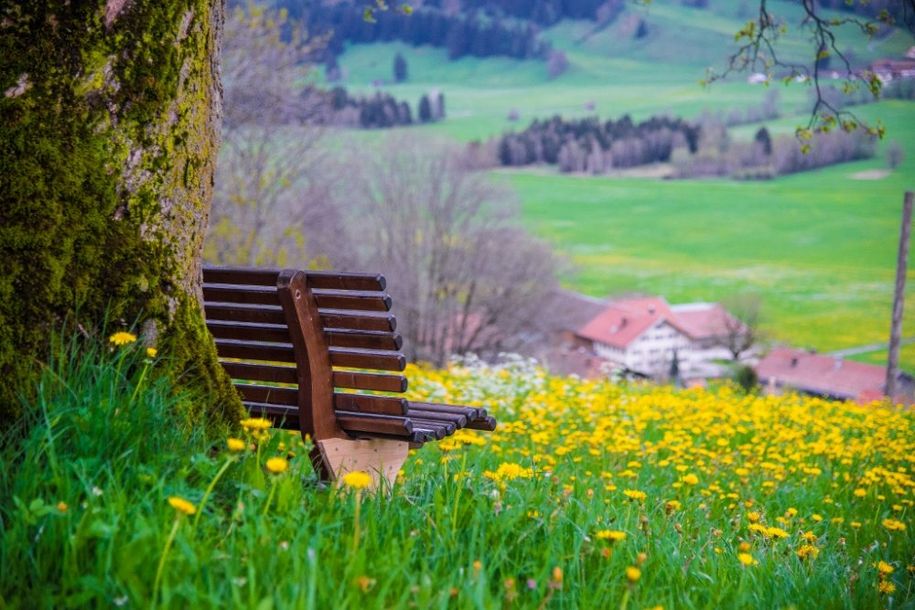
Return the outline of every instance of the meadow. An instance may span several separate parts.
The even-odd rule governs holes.
[[[763,304],[763,328],[769,341],[826,351],[887,342],[902,192],[915,188],[915,102],[888,100],[851,109],[871,124],[882,122],[888,130],[875,159],[759,182],[720,180],[660,180],[665,168],[642,168],[615,176],[591,177],[560,175],[553,167],[493,172],[493,176],[510,184],[519,197],[525,223],[571,261],[576,272],[561,278],[565,286],[598,297],[636,292],[663,294],[670,302],[720,300],[739,293],[759,294]],[[780,119],[732,128],[732,138],[747,140],[763,125],[776,135],[789,135],[809,121],[808,87],[798,84],[750,85],[742,77],[704,87],[699,84],[707,67],[721,66],[746,15],[742,4],[717,0],[704,12],[669,2],[654,2],[648,10],[632,8],[606,29],[594,32],[592,23],[564,20],[543,34],[569,56],[569,71],[550,81],[543,62],[471,57],[449,62],[444,50],[393,43],[351,46],[340,59],[348,87],[368,93],[376,88],[369,83],[384,80],[383,90],[411,102],[432,89],[444,92],[449,116],[444,122],[402,130],[419,135],[432,134],[462,141],[483,139],[526,126],[531,119],[554,115],[616,118],[627,113],[640,120],[656,113],[690,117],[760,105],[769,91],[778,90]],[[861,60],[902,55],[915,40],[900,29],[888,37],[868,42],[855,32],[843,30],[844,44]],[[394,54],[400,52],[409,60],[410,80],[402,84],[388,83]],[[804,38],[788,35],[780,45],[786,59],[804,58]],[[907,151],[903,164],[889,173],[883,153],[891,141]],[[636,41],[626,31],[633,16],[647,19],[649,35]],[[880,365],[887,359],[884,348],[852,357]],[[903,367],[915,372],[915,346],[907,345],[902,352]],[[794,3],[774,2],[778,14],[798,16]],[[908,315],[915,311],[915,292],[909,272]],[[508,120],[510,109],[518,110],[519,121]]]
[[[218,608],[409,607],[436,608],[915,608],[914,521],[915,414],[886,404],[861,406],[796,396],[768,397],[741,394],[731,387],[687,390],[552,377],[523,360],[490,367],[468,361],[444,372],[410,368],[411,396],[487,405],[501,421],[495,434],[468,432],[413,453],[393,489],[374,494],[362,489],[358,476],[338,487],[317,486],[306,454],[310,444],[294,433],[264,430],[258,420],[245,420],[237,431],[212,430],[184,416],[204,397],[175,392],[159,373],[169,364],[135,344],[116,347],[81,339],[63,347],[42,378],[27,435],[4,438],[0,451],[7,467],[0,472],[0,606],[14,608],[88,608],[97,607]]]

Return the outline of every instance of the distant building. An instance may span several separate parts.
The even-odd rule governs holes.
[[[870,70],[882,81],[887,82],[897,79],[904,79],[915,78],[915,58],[907,57],[899,59],[882,59],[874,61],[870,66]]]
[[[606,307],[574,332],[579,344],[587,346],[593,353],[613,366],[640,376],[663,379],[668,377],[676,359],[676,368],[684,379],[701,379],[721,376],[722,368],[715,360],[728,360],[732,357],[724,345],[729,329],[741,329],[740,324],[721,305],[712,303],[694,303],[670,306],[663,297],[636,297],[607,302]]]
[[[885,397],[885,378],[886,368],[803,350],[788,348],[775,348],[755,366],[761,384],[768,392],[775,393],[791,389],[807,394],[826,398],[868,402]],[[910,375],[901,373],[898,379],[899,392],[894,398],[897,402],[911,403],[915,389],[915,381]]]

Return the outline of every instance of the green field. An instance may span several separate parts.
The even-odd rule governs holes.
[[[887,340],[902,192],[915,186],[915,102],[887,101],[852,109],[869,122],[882,121],[889,129],[877,158],[764,182],[717,180],[666,181],[643,177],[586,177],[558,175],[551,167],[493,172],[518,192],[527,226],[550,241],[575,264],[576,274],[562,278],[565,285],[596,296],[633,292],[659,293],[673,302],[723,299],[734,293],[755,292],[763,298],[766,331],[770,339],[825,351]],[[383,86],[383,90],[413,102],[423,93],[437,88],[445,94],[449,118],[440,123],[404,130],[468,141],[522,128],[533,118],[552,115],[617,117],[628,112],[638,119],[663,112],[692,118],[704,111],[722,112],[761,103],[769,89],[738,78],[709,87],[699,85],[707,66],[722,66],[736,31],[746,19],[738,3],[716,0],[711,11],[696,11],[671,2],[654,2],[649,10],[631,8],[607,29],[590,35],[591,22],[565,21],[543,33],[569,57],[570,69],[556,80],[548,80],[543,62],[466,58],[449,63],[444,50],[396,43],[352,46],[341,58],[347,86],[361,92],[373,91],[372,81],[390,79],[393,56],[402,52],[409,62],[410,82]],[[765,123],[774,134],[790,134],[809,119],[808,90],[803,84],[777,85],[781,118]],[[903,31],[869,42],[858,33],[844,30],[843,43],[862,61],[903,54],[914,40]],[[908,152],[904,164],[880,179],[861,179],[860,172],[886,169],[881,149],[894,140]],[[787,59],[801,59],[808,50],[800,36],[787,36],[781,48]],[[625,32],[633,18],[646,18],[650,35],[637,41]],[[734,127],[731,137],[748,140],[761,125]],[[778,14],[798,17],[796,3],[774,2]],[[915,345],[903,348],[904,366],[915,371]],[[886,361],[883,350],[854,357],[877,364]],[[909,317],[915,312],[915,286],[908,291]],[[506,115],[515,108],[521,120],[510,123]]]
[[[674,181],[541,175],[530,172],[500,172],[517,190],[524,205],[525,218],[535,232],[549,239],[577,265],[578,273],[566,280],[568,285],[597,296],[634,291],[663,294],[672,302],[722,299],[733,293],[750,292],[763,296],[767,331],[773,339],[824,350],[885,341],[888,329],[903,190],[915,188],[915,160],[911,156],[888,177],[877,180],[854,179],[856,173],[885,167],[882,158],[842,165],[764,182],[717,180]],[[915,141],[915,103],[884,102],[861,111],[884,118],[893,137],[908,143]],[[915,271],[909,271],[908,315],[915,315]],[[904,349],[906,366],[915,368],[915,348]],[[882,353],[864,359],[882,361]]]
[[[691,118],[705,110],[733,109],[760,103],[768,90],[764,86],[747,84],[742,77],[704,89],[699,83],[709,67],[723,68],[728,52],[734,48],[733,35],[748,18],[732,0],[714,0],[711,10],[703,11],[682,7],[678,3],[657,0],[648,10],[634,7],[603,31],[587,36],[594,26],[592,22],[566,20],[545,31],[544,36],[567,55],[570,68],[557,79],[549,80],[544,61],[467,57],[449,62],[445,49],[396,43],[351,46],[340,59],[346,88],[366,94],[376,90],[375,82],[385,82],[380,89],[415,105],[422,93],[438,89],[445,94],[449,120],[423,129],[463,140],[484,138],[526,125],[533,118],[560,114],[567,117],[593,115],[609,118],[629,113],[638,119],[665,112]],[[858,32],[843,29],[840,36],[860,61],[902,54],[913,42],[912,36],[900,31],[879,40],[868,41]],[[782,111],[790,116],[806,110],[807,89],[802,86],[773,85],[780,90]],[[804,36],[798,33],[784,37],[780,49],[787,60],[801,60],[809,53]],[[391,84],[393,57],[400,51],[409,64],[409,82]],[[628,19],[644,18],[649,25],[649,35],[636,41],[627,30]],[[772,2],[778,15],[797,18],[800,12],[795,2]],[[517,109],[521,120],[513,123],[506,118],[510,110]],[[595,111],[585,110],[586,103],[593,103]]]

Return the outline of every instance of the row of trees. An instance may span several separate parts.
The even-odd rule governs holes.
[[[299,15],[309,32],[327,36],[325,53],[331,57],[343,53],[345,42],[366,43],[400,40],[415,46],[428,45],[447,48],[449,58],[454,59],[470,55],[476,57],[505,56],[521,59],[547,59],[551,45],[539,37],[539,29],[530,22],[522,23],[470,14],[449,12],[424,5],[408,15],[398,11],[386,11],[377,13],[372,23],[364,18],[364,2],[319,2],[306,7],[300,0],[282,0],[277,4],[288,9],[291,15]]]
[[[506,16],[528,20],[546,26],[550,26],[565,18],[574,19],[602,20],[608,14],[615,15],[622,11],[625,5],[625,0],[541,0],[534,2],[527,0],[461,0],[460,7],[461,12],[481,11],[493,17]],[[426,1],[425,5],[444,7],[450,3],[445,0]]]
[[[769,179],[774,177],[818,168],[840,163],[874,157],[876,138],[862,131],[845,132],[840,130],[827,133],[816,133],[812,135],[808,151],[804,151],[800,142],[792,135],[772,137],[766,128],[759,129],[751,142],[732,142],[725,127],[722,123],[705,122],[703,126],[700,148],[696,154],[688,155],[678,152],[672,156],[676,177],[683,178],[712,177],[730,177],[740,179]]]
[[[698,127],[678,118],[655,117],[637,124],[627,115],[616,121],[610,120],[602,122],[596,117],[574,120],[568,120],[557,116],[544,120],[535,120],[525,131],[504,134],[498,141],[498,163],[504,166],[517,166],[542,163],[559,166],[561,171],[601,173],[612,168],[630,167],[650,163],[668,161],[674,149],[682,147],[692,152],[696,152],[700,131]]]
[[[411,106],[405,101],[399,101],[388,93],[377,92],[372,96],[353,97],[343,87],[335,87],[327,94],[328,109],[319,122],[340,126],[366,128],[385,128],[411,125],[415,122]],[[417,106],[416,122],[428,123],[445,119],[445,100],[442,92],[432,92],[421,96]]]

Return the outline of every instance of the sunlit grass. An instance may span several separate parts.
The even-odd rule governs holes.
[[[488,405],[501,421],[495,434],[466,433],[415,452],[390,495],[316,486],[303,443],[295,433],[261,432],[252,424],[237,434],[242,445],[171,416],[183,399],[160,380],[135,391],[144,369],[154,372],[168,363],[142,357],[140,348],[129,345],[116,350],[77,346],[45,374],[28,436],[5,441],[0,489],[0,606],[27,607],[309,608],[314,607],[560,608],[905,607],[912,603],[915,420],[911,412],[876,404],[864,407],[791,396],[772,398],[744,396],[729,389],[683,391],[551,377],[521,361],[497,367],[459,366],[449,371],[409,370],[414,396]],[[267,462],[278,457],[288,461],[288,469]]]

